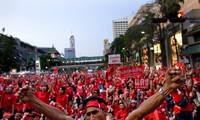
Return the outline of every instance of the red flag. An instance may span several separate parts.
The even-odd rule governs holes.
[[[116,72],[116,70],[115,65],[111,65],[111,67],[110,65],[106,72],[107,77],[110,76],[114,75]]]
[[[58,67],[54,68],[53,74],[57,74],[58,72],[58,68],[56,68]]]

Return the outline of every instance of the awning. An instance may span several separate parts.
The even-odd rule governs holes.
[[[200,32],[200,25],[199,25],[195,27],[190,31],[184,34],[185,37],[187,37],[191,36],[196,33]]]
[[[197,45],[190,46],[180,54],[183,56],[186,56],[194,54],[200,53],[200,44],[195,44]]]

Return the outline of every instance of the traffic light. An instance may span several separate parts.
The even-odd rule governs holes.
[[[181,12],[172,12],[167,15],[168,19],[169,17],[170,22],[174,23],[175,22],[185,22],[186,18],[183,17],[184,13],[185,12],[179,11]]]

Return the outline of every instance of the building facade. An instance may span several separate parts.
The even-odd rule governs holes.
[[[15,38],[16,44],[17,42],[16,49],[18,50],[21,61],[20,71],[23,70],[34,70],[35,68],[35,62],[37,55],[36,57],[37,51],[37,47],[35,46],[33,46],[28,43],[24,42],[17,38]]]
[[[65,55],[65,57],[66,59],[71,58],[76,58],[75,53],[75,48],[66,48],[64,49]]]
[[[128,28],[128,26],[133,17],[134,16],[128,16],[127,18],[115,20],[112,21],[113,31],[113,40],[121,35],[124,35],[126,32]]]
[[[181,55],[184,59],[185,58],[189,59],[190,64],[194,67],[196,72],[200,71],[200,35],[200,2],[197,0],[185,0],[185,3],[181,5],[181,12],[182,10],[185,14],[184,17],[188,18],[183,24],[182,32],[183,36],[183,44],[184,48],[181,53]]]
[[[70,43],[70,47],[69,48],[65,48],[64,51],[64,56],[66,59],[71,58],[76,58],[76,56],[75,52],[76,54],[75,49],[75,40],[74,35],[71,35],[69,39]]]

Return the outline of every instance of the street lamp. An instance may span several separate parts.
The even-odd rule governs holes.
[[[144,30],[143,32],[142,30],[141,34],[145,34]]]

